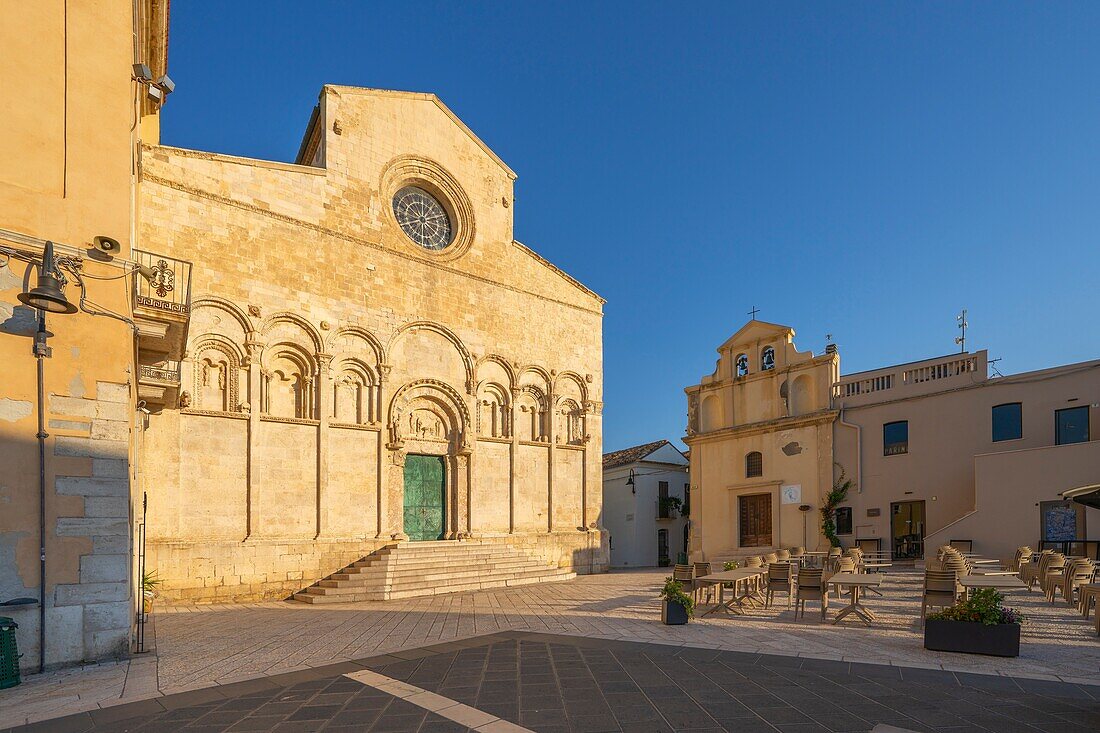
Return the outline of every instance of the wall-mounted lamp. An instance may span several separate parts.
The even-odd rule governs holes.
[[[634,469],[629,469],[629,474],[626,483],[631,489],[632,494],[636,494],[635,478],[635,474]]]
[[[44,250],[42,263],[38,270],[37,286],[29,291],[17,294],[17,298],[21,303],[40,311],[63,314],[77,313],[77,306],[68,301],[62,288],[64,281],[63,275],[58,271],[53,251],[53,243],[47,240]]]
[[[166,73],[154,81],[150,67],[143,63],[137,63],[132,66],[133,72],[132,79],[146,86],[149,97],[163,104],[166,96],[175,90],[175,82]]]

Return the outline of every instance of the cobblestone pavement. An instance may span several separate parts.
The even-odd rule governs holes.
[[[313,606],[282,602],[159,609],[155,633],[158,654],[125,662],[28,677],[20,687],[0,692],[0,725],[40,720],[150,697],[324,666],[337,662],[509,630],[572,635],[581,637],[650,642],[825,660],[872,663],[1088,684],[1100,680],[1100,644],[1091,625],[1063,603],[1048,605],[1038,593],[1017,593],[1008,600],[1028,615],[1019,659],[1005,659],[924,651],[919,620],[920,574],[909,570],[890,573],[883,586],[884,597],[870,596],[865,602],[880,618],[870,629],[851,617],[837,625],[820,622],[813,611],[796,620],[783,599],[772,609],[757,609],[742,617],[705,616],[683,627],[661,626],[656,595],[666,572],[645,570],[579,577],[576,581],[387,602]],[[829,620],[844,602],[833,598]]]
[[[505,632],[464,642],[456,642],[152,699],[49,721],[38,729],[90,733],[113,731],[143,733],[261,731],[339,731],[444,733],[449,731],[567,733],[662,733],[674,731],[768,733],[868,731],[880,724],[911,731],[969,731],[1083,733],[1100,729],[1100,686],[913,668],[522,632]]]

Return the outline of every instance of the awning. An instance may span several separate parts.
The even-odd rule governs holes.
[[[1067,500],[1071,500],[1086,506],[1100,509],[1100,483],[1072,489],[1062,492],[1062,497]]]

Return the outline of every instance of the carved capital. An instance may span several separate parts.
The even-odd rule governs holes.
[[[597,416],[602,414],[603,403],[602,401],[588,400],[583,402],[583,407],[586,412]]]

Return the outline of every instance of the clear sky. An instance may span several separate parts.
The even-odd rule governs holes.
[[[278,160],[292,160],[322,83],[435,92],[517,172],[516,237],[605,297],[605,450],[684,434],[685,388],[713,370],[717,348],[758,306],[761,319],[794,326],[798,348],[821,352],[828,332],[839,345],[844,373],[953,352],[958,310],[969,309],[969,348],[987,348],[1005,374],[1100,357],[1100,3],[793,3],[286,2],[173,2],[169,70],[178,87],[163,112],[165,144]]]

